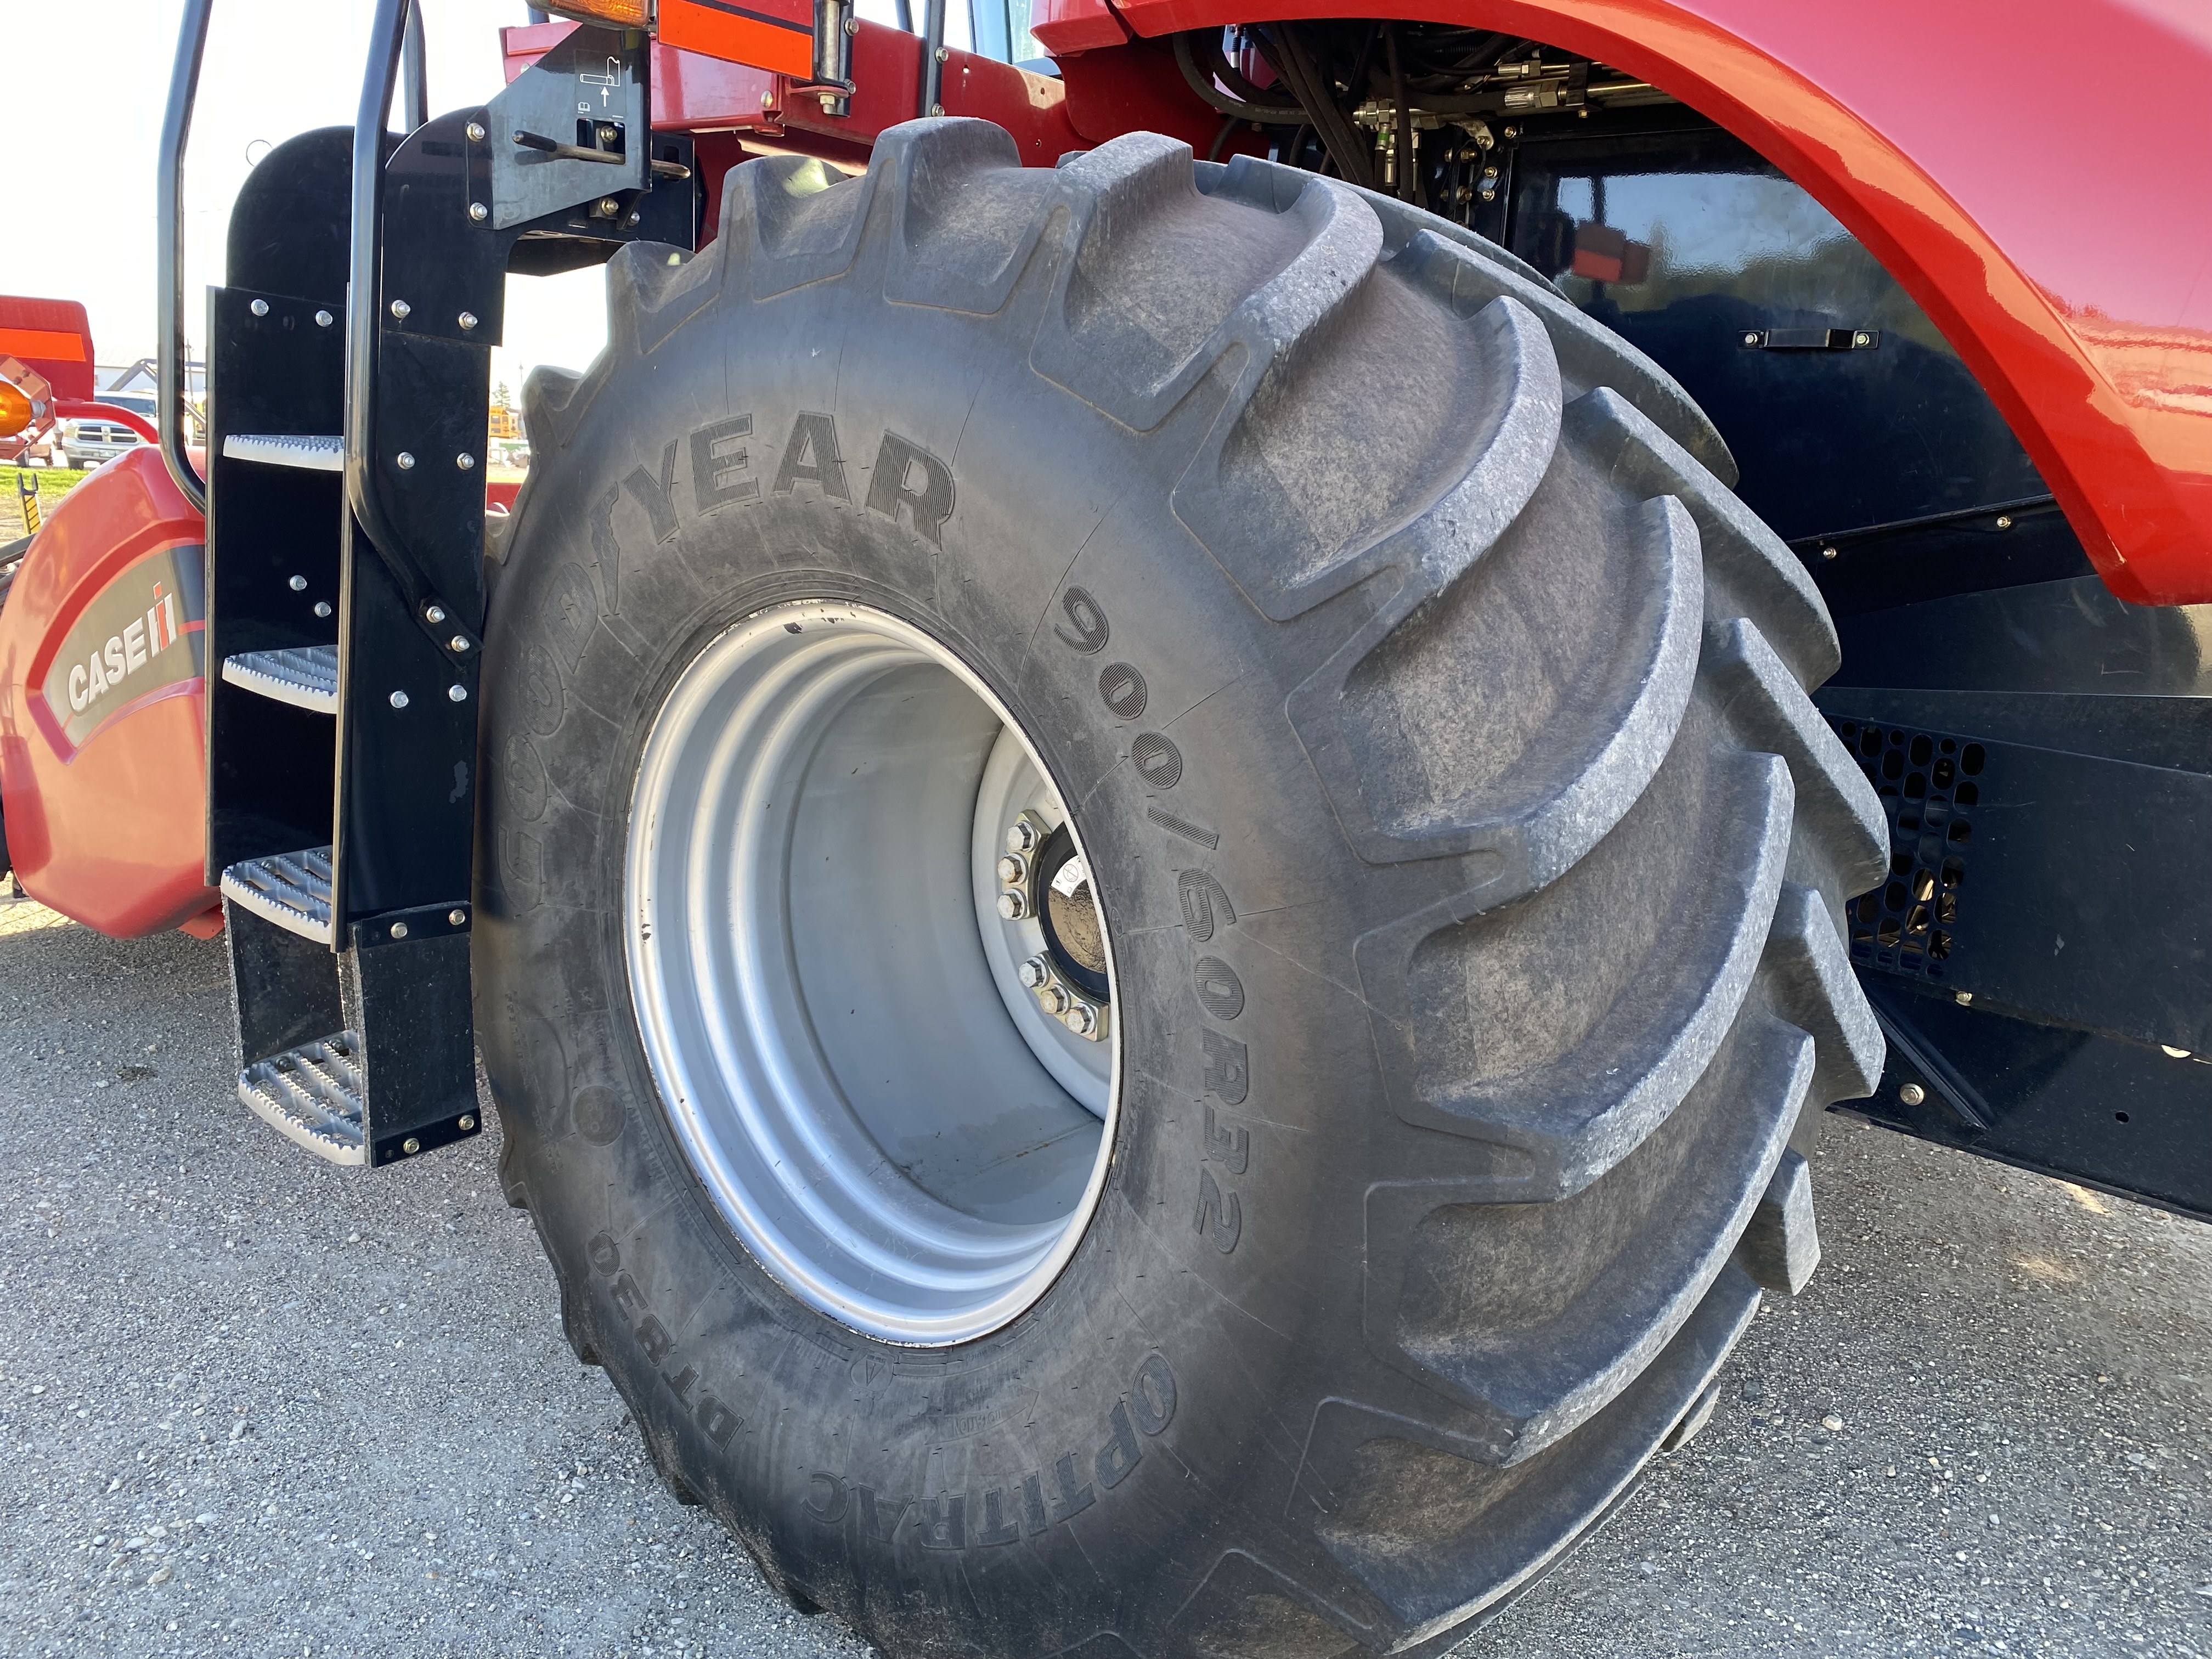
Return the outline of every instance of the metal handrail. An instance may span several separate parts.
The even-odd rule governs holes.
[[[926,0],[921,41],[922,52],[919,117],[926,118],[940,112],[942,93],[942,63],[938,54],[943,47],[946,22],[946,0]]]
[[[411,0],[378,0],[353,140],[350,210],[350,269],[347,307],[344,476],[348,504],[373,546],[392,573],[421,625],[421,608],[434,596],[404,554],[405,541],[386,517],[370,475],[375,363],[380,323],[377,307],[380,262],[386,115],[399,74]]]
[[[430,117],[427,82],[427,53],[421,0],[415,0],[410,4],[404,51],[404,81],[402,115],[404,129],[410,133],[427,123]]]
[[[185,0],[163,126],[158,185],[157,285],[161,299],[157,349],[157,409],[161,450],[164,462],[180,492],[204,514],[207,505],[205,483],[188,457],[185,436],[185,385],[183,185],[184,161],[213,0]]]

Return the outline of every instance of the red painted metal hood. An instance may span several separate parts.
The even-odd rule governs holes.
[[[111,936],[139,936],[201,921],[218,902],[205,879],[203,520],[173,485],[158,454],[148,447],[112,463],[67,495],[34,539],[0,612],[0,800],[11,860],[24,890],[50,906]]]

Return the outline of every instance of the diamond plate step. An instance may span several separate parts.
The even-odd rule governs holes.
[[[220,883],[224,897],[289,931],[326,945],[332,941],[331,848],[325,847],[245,861],[226,868]]]
[[[368,1158],[363,1130],[365,1083],[361,1068],[362,1042],[356,1032],[343,1031],[252,1063],[239,1075],[238,1090],[241,1101],[258,1116],[295,1143],[331,1163],[364,1166]]]
[[[279,702],[315,712],[329,714],[337,713],[338,678],[337,646],[331,644],[239,653],[226,658],[222,667],[224,681]]]
[[[226,458],[313,471],[337,472],[343,470],[343,439],[338,435],[246,434],[230,433],[223,439],[222,453]]]

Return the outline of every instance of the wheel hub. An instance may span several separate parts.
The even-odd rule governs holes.
[[[1034,748],[981,680],[939,641],[884,611],[809,601],[764,611],[724,633],[678,678],[647,739],[633,795],[626,873],[629,963],[641,1037],[679,1145],[738,1239],[797,1297],[866,1334],[913,1344],[964,1341],[1007,1322],[1041,1296],[1072,1254],[1102,1190],[1116,1109],[1110,945],[1076,830]]]

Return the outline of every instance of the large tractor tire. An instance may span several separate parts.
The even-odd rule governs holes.
[[[1881,1047],[1839,942],[1841,904],[1885,872],[1877,802],[1805,696],[1838,661],[1822,603],[1791,554],[1729,495],[1725,447],[1675,385],[1494,246],[1334,181],[1138,134],[1041,171],[988,125],[940,119],[888,132],[863,177],[776,157],[732,172],[708,251],[627,247],[610,269],[611,343],[588,375],[532,377],[531,481],[495,556],[484,704],[477,1025],[507,1141],[508,1194],[535,1215],[580,1356],[607,1367],[678,1494],[708,1504],[799,1607],[831,1612],[887,1654],[1245,1659],[1442,1651],[1537,1574],[1711,1411],[1717,1372],[1761,1294],[1809,1265],[1800,1121],[1873,1085]]]

